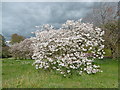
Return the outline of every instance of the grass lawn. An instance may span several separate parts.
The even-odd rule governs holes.
[[[35,68],[36,67],[32,66],[33,60],[19,60],[5,59],[3,60],[2,61],[2,84],[3,88],[118,88],[118,62],[116,60],[108,59],[100,60],[96,60],[96,63],[100,65],[103,71],[102,73],[98,73],[94,75],[87,75],[85,74],[81,76],[74,75],[70,78],[65,78],[58,74],[56,74],[53,72],[48,72],[42,71],[38,72]]]

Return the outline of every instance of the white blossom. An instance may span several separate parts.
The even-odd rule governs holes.
[[[51,68],[58,71],[59,72],[65,76],[68,74],[66,73],[72,73],[71,69],[77,72],[81,75],[84,71],[85,72],[88,74],[96,73],[101,71],[99,69],[100,67],[96,65],[93,65],[93,62],[95,58],[99,58],[99,59],[103,58],[104,50],[103,51],[104,45],[102,44],[104,41],[102,38],[102,37],[104,33],[101,29],[96,27],[94,30],[93,25],[93,24],[86,23],[82,23],[81,20],[76,21],[72,20],[66,20],[68,21],[64,24],[63,24],[61,28],[57,30],[53,28],[54,27],[48,24],[47,25],[43,25],[41,29],[43,31],[36,31],[35,34],[36,35],[33,39],[33,49],[34,47],[33,55],[33,59],[36,59],[35,64],[39,65],[42,68],[46,69]],[[91,57],[91,59],[87,59],[90,57]],[[38,60],[40,61],[37,61]]]

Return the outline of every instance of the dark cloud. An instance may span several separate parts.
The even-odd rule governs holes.
[[[26,37],[27,37],[31,36],[31,32],[36,30],[34,26],[38,25],[47,24],[47,23],[50,24],[54,25],[56,27],[61,27],[59,26],[67,20],[70,19],[75,19],[75,20],[85,16],[91,9],[91,6],[94,4],[91,2],[75,2],[77,3],[69,2],[55,2],[57,3],[49,2],[38,2],[34,3],[20,2],[8,2],[6,3],[2,3],[2,32],[5,37],[7,37],[7,39],[10,39],[11,34],[16,33],[17,33]]]

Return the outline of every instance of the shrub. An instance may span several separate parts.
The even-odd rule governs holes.
[[[99,66],[95,65],[93,61],[94,61],[95,58],[103,59],[103,54],[105,53],[103,49],[105,45],[101,44],[105,41],[102,38],[102,37],[104,33],[105,32],[100,29],[101,28],[93,27],[93,24],[86,23],[82,23],[81,20],[76,21],[70,20],[69,20],[64,24],[63,24],[61,28],[57,30],[53,28],[53,26],[46,24],[48,25],[43,25],[41,28],[42,31],[36,31],[35,33],[36,37],[33,37],[33,48],[34,50],[32,58],[36,60],[34,63],[34,64],[36,67],[36,69],[52,69],[58,71],[65,76],[73,74],[73,72],[76,72],[80,74],[80,75],[84,72],[86,72],[88,74],[96,73],[97,72],[101,72],[101,69],[100,71]],[[86,54],[90,54],[92,55],[90,59]],[[38,26],[37,26],[38,28],[40,27]]]

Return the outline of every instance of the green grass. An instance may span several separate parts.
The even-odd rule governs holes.
[[[115,60],[110,59],[100,60],[96,60],[95,64],[96,63],[98,64],[102,67],[100,68],[104,71],[102,73],[98,73],[94,75],[87,75],[85,74],[81,76],[74,75],[70,78],[65,78],[58,74],[56,74],[53,72],[39,71],[41,72],[36,71],[34,66],[32,66],[33,60],[23,60],[19,61],[15,60],[4,59],[3,61],[2,59],[2,65],[3,63],[2,70],[2,84],[3,88],[117,88],[118,86],[118,62]]]

